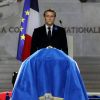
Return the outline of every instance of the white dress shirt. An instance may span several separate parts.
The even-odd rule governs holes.
[[[46,29],[47,36],[48,34],[48,30],[49,32],[48,27],[50,27],[51,31],[51,36],[52,34],[53,28],[53,24],[52,26],[45,25]]]

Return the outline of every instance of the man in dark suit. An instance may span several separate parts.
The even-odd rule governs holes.
[[[47,47],[47,46],[51,46],[64,51],[67,55],[68,53],[67,39],[66,36],[65,29],[61,27],[54,24],[54,23],[56,16],[56,12],[54,10],[49,9],[48,11],[47,9],[44,13],[45,25],[42,26],[38,28],[34,29],[33,36],[32,36],[31,51],[30,53],[33,54],[36,50]]]

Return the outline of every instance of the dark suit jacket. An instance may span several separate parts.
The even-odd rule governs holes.
[[[53,27],[52,36],[50,40],[49,40],[48,36],[46,32],[46,27],[45,26],[45,25],[38,28],[35,29],[33,33],[31,47],[31,52],[29,53],[33,54],[36,50],[47,47],[47,46],[51,46],[64,51],[67,55],[68,53],[67,39],[66,36],[65,29],[59,26],[55,25],[53,25]]]

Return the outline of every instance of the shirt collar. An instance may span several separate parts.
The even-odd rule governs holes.
[[[46,30],[47,35],[48,33],[48,28],[49,26],[45,24]],[[52,34],[53,29],[53,25],[49,27],[51,28],[51,33]]]
[[[53,25],[49,27],[51,28],[51,31],[53,29]],[[49,26],[48,25],[44,25],[46,26],[46,28],[47,30]]]

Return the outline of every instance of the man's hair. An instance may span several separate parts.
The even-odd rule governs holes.
[[[50,9],[46,9],[48,10],[45,10],[43,15],[45,16],[47,12],[53,12],[55,17],[56,17],[56,13],[55,10]]]

